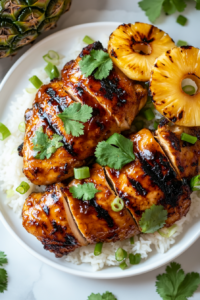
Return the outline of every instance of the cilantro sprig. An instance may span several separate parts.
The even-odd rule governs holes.
[[[73,136],[77,137],[84,134],[84,126],[81,122],[87,122],[92,116],[93,109],[89,106],[84,104],[85,105],[81,105],[81,103],[73,103],[73,104],[69,106],[60,114],[58,114],[58,117],[63,121],[65,130],[68,134],[72,134]]]
[[[95,50],[93,49],[90,53],[89,55],[85,55],[79,63],[80,68],[83,75],[84,73],[85,77],[89,77],[94,71],[94,75],[95,79],[100,80],[101,80],[109,76],[109,74],[113,67],[113,63],[108,53],[103,51],[104,50]]]
[[[123,166],[132,161],[135,160],[135,156],[133,152],[133,142],[121,135],[117,133],[115,133],[106,141],[100,142],[97,146],[95,153],[96,158],[98,163],[103,166],[108,166],[117,170],[121,169]]]
[[[186,2],[186,0],[143,0],[138,3],[141,9],[145,11],[146,15],[152,23],[160,16],[162,9],[163,9],[165,13],[169,15],[175,13],[176,11],[181,12],[183,12],[185,9],[187,5]],[[199,10],[200,10],[200,0],[195,0],[196,4],[196,9]]]
[[[4,268],[0,268],[0,293],[2,293],[6,290],[7,290],[8,279],[7,272]],[[0,251],[0,266],[2,266],[8,262],[6,256],[4,252]]]
[[[63,140],[62,139],[62,137],[56,134],[53,135],[51,140],[48,136],[48,135],[43,132],[43,128],[42,126],[38,128],[39,129],[35,132],[35,136],[32,138],[32,142],[34,146],[33,149],[36,152],[34,156],[35,158],[40,159],[42,160],[46,158],[49,159],[53,153],[55,153],[57,149],[63,146],[63,143],[59,141]]]
[[[96,189],[94,184],[92,183],[86,183],[82,184],[78,184],[77,186],[73,186],[69,188],[70,193],[72,193],[73,197],[77,199],[81,199],[81,200],[85,201],[93,199],[95,195],[97,192],[101,192],[100,190]]]
[[[117,300],[114,295],[110,292],[106,291],[108,292],[105,292],[105,293],[101,295],[100,293],[96,294],[92,293],[88,298],[88,300]]]
[[[145,210],[139,222],[140,227],[141,226],[143,234],[144,233],[153,233],[157,231],[159,229],[163,227],[167,218],[168,212],[164,208],[162,205],[157,205],[153,204],[151,208]]]
[[[163,300],[186,300],[193,295],[193,294],[197,289],[200,284],[200,274],[192,272],[192,273],[185,274],[183,270],[181,269],[181,265],[177,263],[173,262],[166,268],[166,273],[157,276],[157,280],[156,284],[157,290],[156,290]]]

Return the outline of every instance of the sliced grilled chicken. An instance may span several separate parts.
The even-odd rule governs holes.
[[[85,47],[77,59],[66,64],[62,71],[62,78],[64,82],[66,90],[75,98],[79,97],[82,89],[88,92],[92,97],[96,98],[99,103],[115,118],[117,123],[121,130],[129,129],[130,126],[133,120],[141,108],[145,105],[147,98],[147,91],[140,85],[129,79],[115,66],[106,79],[100,80],[96,80],[92,75],[87,78],[83,75],[81,71],[79,66],[79,62],[83,56],[89,54],[91,50],[102,50],[106,51],[100,42],[96,42],[86,47]]]
[[[125,239],[135,235],[139,233],[138,227],[132,218],[130,214],[126,208],[119,212],[114,212],[111,207],[111,205],[116,196],[107,183],[104,172],[103,168],[98,164],[94,164],[90,170],[90,178],[83,180],[74,180],[70,183],[68,187],[63,188],[62,191],[68,201],[69,207],[79,229],[82,234],[88,242],[92,244],[98,242],[113,242]],[[96,193],[95,198],[89,201],[84,201],[73,198],[72,194],[69,191],[69,187],[74,186],[85,183],[93,182],[96,189],[100,190],[101,192]]]
[[[82,104],[87,104],[93,108],[93,113],[92,117],[88,122],[84,123],[84,134],[78,137],[75,137],[65,131],[63,122],[58,116],[65,108],[74,103],[70,96],[64,91],[62,81],[56,80],[47,85],[43,85],[38,92],[34,102],[34,109],[26,112],[26,130],[23,149],[24,163],[24,173],[33,183],[39,185],[50,184],[61,181],[73,175],[73,168],[86,164],[84,160],[93,155],[95,148],[99,141],[106,139],[115,132],[121,132],[115,121],[101,105],[97,101],[92,99],[83,92],[82,95]],[[59,148],[50,158],[51,159],[40,160],[33,157],[33,148],[32,139],[34,136],[36,131],[41,125],[49,136],[51,136],[55,133],[61,136],[64,147]]]
[[[136,158],[136,160],[125,166],[119,171],[106,167],[106,172],[113,185],[115,190],[124,201],[126,206],[130,211],[138,225],[143,212],[154,204],[157,205],[163,205],[168,212],[168,218],[166,222],[166,226],[170,226],[180,219],[181,217],[186,215],[190,207],[191,202],[190,197],[190,189],[185,181],[179,181],[174,171],[170,165],[164,153],[159,145],[155,140],[151,132],[147,129],[143,129],[135,135],[131,135],[130,138],[133,142],[134,146],[134,151]]]
[[[194,176],[198,175],[200,172],[200,127],[187,127],[163,125],[159,125],[155,135],[161,146],[169,158],[174,168],[180,177],[181,178],[186,178],[190,179]],[[181,140],[182,133],[186,133],[193,136],[197,137],[198,141],[194,144],[191,144],[187,142]]]
[[[55,253],[56,257],[60,257],[73,251],[77,248],[88,244],[87,243],[86,240],[82,237],[77,228],[71,217],[70,212],[66,213],[64,206],[65,204],[65,200],[61,192],[59,184],[49,187],[47,192],[43,193],[33,193],[27,198],[23,207],[22,216],[23,221],[23,225],[26,230],[37,238],[44,245],[44,249],[48,250],[51,252]]]

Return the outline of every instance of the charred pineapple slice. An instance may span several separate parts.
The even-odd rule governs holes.
[[[136,22],[135,24],[124,24],[119,26],[110,36],[108,46],[108,50],[109,54],[113,61],[121,70],[128,77],[134,80],[144,81],[148,81],[150,78],[150,72],[152,68],[157,57],[164,53],[175,46],[174,41],[170,37],[170,36],[163,31],[152,25],[143,23]]]
[[[191,46],[184,46],[179,48],[174,48],[168,51],[157,59],[153,68],[150,83],[150,88],[153,98],[153,102],[156,109],[169,120],[178,125],[191,127],[196,126],[200,126],[200,50]],[[182,88],[185,79],[189,79],[196,83],[197,91],[192,95],[186,94]]]

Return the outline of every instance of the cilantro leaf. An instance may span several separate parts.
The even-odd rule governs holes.
[[[97,293],[99,294],[96,294],[92,293],[88,298],[88,300],[102,300],[102,298],[101,294]]]
[[[164,2],[164,0],[143,0],[138,3],[138,4],[142,10],[144,10],[146,13],[146,15],[152,23],[160,16],[162,8],[162,6]]]
[[[173,0],[165,0],[163,4],[163,9],[165,13],[169,15],[174,13],[176,12],[176,8],[173,2]]]
[[[151,208],[145,210],[139,222],[140,227],[141,226],[143,234],[144,233],[153,233],[157,231],[159,229],[163,227],[167,218],[168,212],[164,208],[162,205],[157,205],[153,204]]]
[[[97,162],[103,166],[108,166],[111,168],[117,169],[118,170],[128,163],[129,163],[135,159],[135,156],[133,152],[133,142],[123,136],[119,134],[115,133],[105,142],[105,141],[98,143],[95,153],[95,155],[97,158]],[[114,147],[117,146],[118,148]]]
[[[104,78],[108,77],[109,74],[113,67],[113,63],[108,53],[103,51],[104,50],[95,50],[93,49],[90,53],[90,54],[83,57],[79,64],[82,73],[83,75],[84,73],[85,77],[89,77],[95,71],[94,75],[95,79],[97,79],[101,80]]]
[[[41,126],[36,132],[34,137],[32,138],[32,142],[34,146],[33,149],[36,152],[34,156],[35,158],[40,159],[42,160],[46,158],[49,159],[53,153],[55,153],[57,149],[63,146],[63,143],[59,141],[63,140],[62,139],[62,137],[56,134],[53,135],[51,140],[48,136],[48,135],[43,132],[43,128]]]
[[[163,300],[169,300],[173,299],[178,300],[187,300],[188,297],[191,297],[196,290],[200,284],[200,274],[192,272],[185,275],[184,271],[181,268],[180,264],[173,262],[166,268],[166,273],[157,276],[157,280],[156,284],[157,290],[156,290]]]
[[[0,269],[0,293],[3,293],[6,289],[7,291],[7,286],[8,280],[7,271],[5,269],[1,268]]]
[[[105,292],[102,296],[102,300],[117,300],[113,294],[107,291],[108,292]]]
[[[183,12],[186,7],[186,5],[185,0],[172,0],[176,8],[179,12]]]
[[[70,193],[72,193],[73,197],[78,199],[82,199],[84,201],[90,200],[94,198],[95,194],[98,192],[100,192],[101,191],[96,189],[94,184],[92,183],[85,183],[83,184],[78,184],[77,186],[73,186],[69,188]]]
[[[194,7],[198,10],[200,10],[200,0],[195,0],[196,2],[196,7]]]
[[[2,266],[2,265],[7,263],[8,262],[6,256],[4,252],[0,251],[0,266]]]
[[[83,128],[84,130],[84,125],[81,123],[79,122],[85,122],[89,120],[92,116],[93,109],[89,106],[84,104],[85,105],[81,105],[81,103],[73,103],[73,104],[69,106],[60,114],[58,114],[58,117],[62,120],[64,124],[65,130],[68,134],[72,134],[73,136],[77,137],[84,134]]]

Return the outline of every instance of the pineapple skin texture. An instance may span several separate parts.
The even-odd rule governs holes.
[[[41,33],[49,30],[55,27],[57,22],[62,14],[70,9],[71,4],[72,0],[0,0],[0,58],[8,57],[8,56],[16,54],[18,50],[24,46],[29,44],[33,42]]]
[[[150,81],[150,89],[153,99],[154,106],[163,116],[177,125],[191,127],[200,126],[200,54],[200,50],[191,46],[184,46],[180,47],[176,47],[162,55],[157,59],[153,68]],[[186,94],[182,89],[182,80],[187,78],[194,80],[198,88],[196,94],[192,95]]]
[[[148,81],[150,78],[150,72],[152,68],[157,57],[158,57],[163,53],[175,46],[175,44],[168,34],[154,26],[149,24],[136,22],[135,24],[123,24],[118,27],[110,36],[108,47],[108,52],[110,56],[113,61],[121,70],[125,75],[131,79],[141,81]],[[141,44],[148,48],[150,53],[146,54],[142,51],[138,52],[133,49]]]

